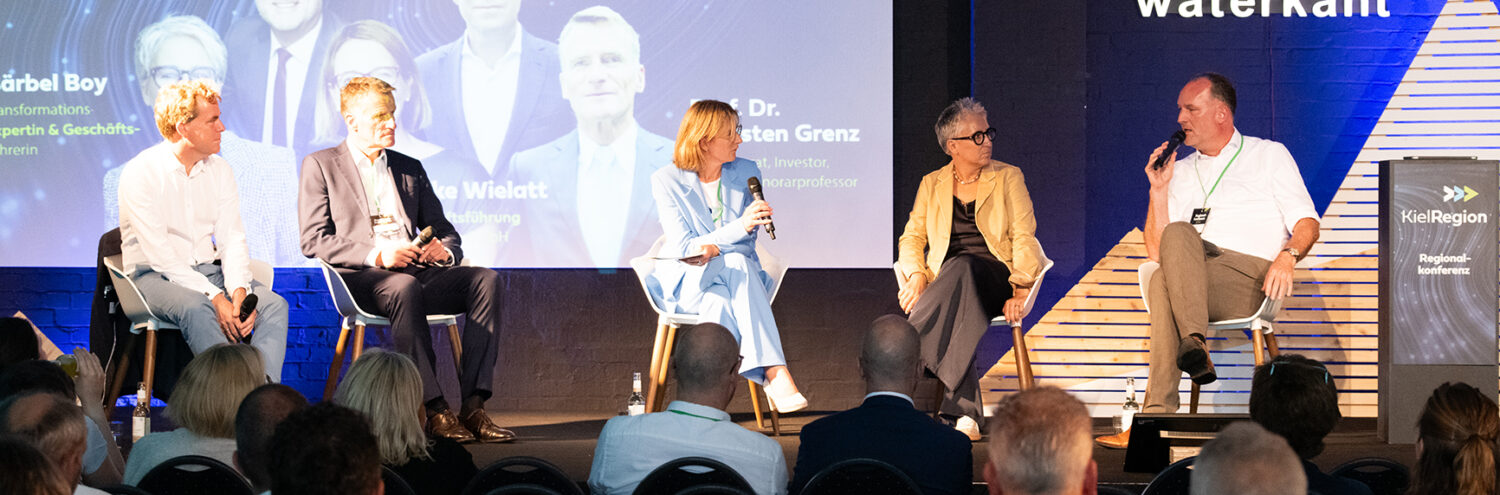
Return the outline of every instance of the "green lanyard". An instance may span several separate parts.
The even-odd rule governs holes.
[[[714,226],[718,227],[727,208],[724,202],[723,198],[722,173],[719,182],[718,180],[717,189],[717,196],[719,208],[716,212],[713,212],[713,218]]]
[[[666,412],[669,412],[681,415],[717,422],[721,421],[720,419],[707,417],[678,410],[670,409]]]
[[[1222,179],[1239,155],[1243,148],[1243,133],[1242,135],[1237,150],[1214,183],[1213,187],[1204,191],[1205,195],[1203,203],[1205,209],[1209,198],[1217,188]],[[1203,190],[1204,186],[1201,179],[1201,173],[1197,177],[1200,184],[1200,190]]]

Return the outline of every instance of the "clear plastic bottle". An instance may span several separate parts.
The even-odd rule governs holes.
[[[1133,416],[1140,411],[1141,408],[1136,399],[1135,381],[1133,377],[1126,378],[1126,399],[1123,405],[1117,428],[1120,432],[1129,430],[1133,421]]]
[[[140,382],[137,394],[137,404],[132,413],[132,443],[138,441],[144,436],[150,433],[150,398],[147,393],[145,383]]]
[[[627,401],[627,414],[631,416],[642,415],[646,413],[646,403],[642,394],[642,386],[641,375],[638,371],[633,374],[633,381],[632,392]]]

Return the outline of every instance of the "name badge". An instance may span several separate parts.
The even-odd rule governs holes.
[[[399,241],[401,237],[401,228],[394,215],[384,214],[386,215],[370,215],[372,233],[378,240]]]
[[[1208,208],[1197,208],[1193,210],[1190,222],[1193,225],[1204,225],[1209,217],[1210,209]]]

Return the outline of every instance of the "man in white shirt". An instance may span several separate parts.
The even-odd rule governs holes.
[[[522,198],[524,230],[511,239],[512,249],[506,250],[506,266],[575,267],[626,267],[630,258],[645,253],[662,233],[650,191],[650,174],[671,162],[673,141],[640,128],[633,113],[635,97],[645,89],[645,68],[641,65],[638,33],[617,12],[605,6],[593,6],[574,14],[559,35],[562,94],[570,103],[578,128],[554,141],[516,154],[511,167],[518,184],[545,184],[546,198]]]
[[[222,342],[247,342],[259,350],[269,376],[279,383],[285,351],[288,317],[287,303],[262,283],[252,280],[246,239],[233,169],[218,153],[224,126],[220,119],[219,93],[203,80],[174,83],[160,90],[154,106],[157,128],[167,140],[149,148],[127,162],[120,176],[119,191],[123,270],[132,277],[154,315],[181,328],[184,337],[195,354]],[[255,294],[259,303],[244,319],[240,318],[247,295]]]
[[[607,422],[597,443],[588,483],[592,493],[618,495],[633,493],[646,475],[663,464],[682,457],[697,456],[717,460],[729,466],[749,483],[756,494],[786,494],[788,477],[784,456],[778,443],[763,435],[738,426],[723,409],[728,405],[741,378],[738,374],[739,350],[732,334],[721,325],[706,323],[680,331],[672,364],[678,399],[668,404],[666,411],[636,416],[615,417]]]
[[[1151,309],[1150,371],[1143,413],[1174,413],[1180,405],[1178,383],[1185,370],[1197,384],[1211,383],[1217,379],[1204,339],[1208,322],[1253,315],[1265,298],[1282,299],[1291,293],[1295,265],[1319,237],[1319,218],[1293,159],[1282,143],[1242,135],[1233,125],[1237,98],[1232,84],[1222,75],[1207,72],[1191,79],[1178,95],[1178,122],[1186,136],[1183,144],[1197,149],[1194,153],[1156,169],[1150,165],[1165,151],[1166,142],[1152,153],[1145,170],[1150,182],[1150,202],[1143,234],[1148,256],[1162,265],[1151,280],[1147,303]],[[1128,443],[1128,432],[1098,439],[1106,447],[1122,447]]]
[[[249,16],[235,23],[225,38],[232,57],[226,92],[230,99],[225,106],[230,108],[235,130],[250,139],[278,146],[291,147],[299,157],[310,151],[315,135],[314,103],[325,86],[320,80],[328,46],[344,25],[335,17],[323,12],[323,0],[255,0],[256,16]]]

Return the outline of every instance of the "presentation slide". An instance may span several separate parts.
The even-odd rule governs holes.
[[[355,76],[379,77],[395,86],[397,134],[394,150],[421,160],[447,217],[461,233],[466,258],[474,265],[514,268],[619,268],[646,251],[662,232],[648,183],[651,172],[672,165],[672,150],[683,112],[696,99],[718,99],[736,106],[743,130],[738,156],[758,163],[766,198],[774,208],[778,239],[760,241],[794,267],[888,268],[894,248],[885,240],[892,230],[892,9],[890,0],[654,2],[438,0],[131,0],[49,0],[0,4],[0,146],[0,266],[94,266],[99,236],[119,225],[118,186],[121,167],[135,155],[162,140],[151,109],[158,88],[180,80],[207,79],[221,86],[224,132],[219,153],[234,169],[251,256],[281,266],[307,266],[299,242],[297,183],[302,157],[341,144],[348,132],[339,110],[338,89]]]

